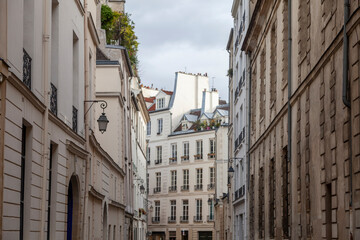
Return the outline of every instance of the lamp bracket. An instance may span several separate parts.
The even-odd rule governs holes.
[[[94,103],[98,103],[101,102],[100,106],[103,110],[103,114],[104,112],[104,110],[107,106],[107,102],[104,100],[86,100],[83,102],[91,102],[91,105],[90,106],[85,113],[85,117],[86,115],[93,105]]]

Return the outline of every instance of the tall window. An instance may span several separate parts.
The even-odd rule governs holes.
[[[213,199],[210,199],[209,212],[208,222],[209,221],[213,221],[214,219],[214,206]]]
[[[47,222],[48,222],[47,227],[47,239],[51,239],[53,237],[54,227],[52,223],[56,215],[55,211],[51,211],[51,206],[55,206],[56,204],[56,193],[56,184],[52,185],[53,178],[54,179],[56,179],[56,175],[57,171],[54,170],[54,162],[56,166],[56,162],[54,158],[55,148],[54,144],[50,143],[50,149],[49,154],[50,152],[49,161],[49,177],[48,184],[49,182],[48,193],[48,203]]]
[[[289,176],[290,168],[287,153],[287,145],[283,150],[283,155],[282,162],[283,160],[282,169],[282,177],[283,175],[282,184],[283,189],[282,193],[283,201],[282,207],[283,205],[283,217],[282,221],[283,237],[288,238],[290,237],[290,188],[289,190],[290,182]]]
[[[270,161],[269,172],[269,185],[270,193],[269,213],[269,227],[270,225],[269,234],[271,238],[274,238],[275,236],[275,227],[274,229],[275,223],[275,188],[276,184],[275,177],[275,168],[274,159],[273,157]]]
[[[189,169],[184,169],[183,172],[183,190],[189,190]]]
[[[159,98],[161,99],[157,99],[157,109],[161,109],[165,107],[165,98]]]
[[[182,215],[183,214],[182,218],[184,221],[188,221],[189,207],[188,200],[183,200],[183,211]]]
[[[196,183],[195,190],[202,190],[203,174],[203,169],[199,168],[200,169],[196,169],[197,174],[196,177]]]
[[[215,184],[215,168],[214,167],[210,167],[209,170],[210,179],[208,180],[210,180],[210,184],[213,185]]]
[[[264,233],[265,227],[265,213],[264,208],[265,210],[264,193],[264,170],[262,166],[260,169],[259,177],[258,194],[259,199],[258,206],[259,211],[258,212],[258,223],[259,237],[262,238],[264,237],[265,231]]]
[[[28,134],[27,128],[24,124],[22,127],[22,133],[21,154],[21,182],[20,203],[20,239],[23,239],[24,233],[24,226],[26,223],[26,221],[24,221],[25,203],[25,193],[26,189],[25,185],[26,183],[25,179],[27,170],[26,172],[25,170],[29,167],[25,165],[27,161],[26,161],[28,149],[27,142],[27,132]]]
[[[149,165],[150,161],[150,156],[151,152],[150,147],[147,147],[146,156],[147,162]]]
[[[196,199],[196,219],[197,221],[201,221],[202,219],[202,199]]]
[[[155,201],[155,221],[160,221],[160,201]]]
[[[271,66],[270,71],[271,69],[270,78],[270,102],[271,104],[276,101],[276,92],[277,86],[276,88],[277,82],[276,83],[277,75],[277,56],[276,58],[277,50],[277,43],[276,24],[276,20],[275,18],[271,31],[271,51],[270,60]]]
[[[156,175],[156,191],[159,192],[161,191],[161,172],[157,172]]]
[[[176,188],[177,184],[177,172],[178,171],[174,170],[172,171],[171,172],[171,186]]]
[[[159,164],[162,163],[162,146],[157,146],[157,158],[155,164]]]
[[[210,139],[209,144],[210,150],[210,154],[209,152],[208,157],[212,159],[213,158],[215,158],[216,152],[216,146],[215,141],[214,139]]]
[[[195,155],[195,159],[203,159],[203,144],[202,140],[198,140],[197,142],[196,140],[196,144],[197,154]]]
[[[171,207],[170,211],[171,210],[170,214],[171,214],[170,220],[172,221],[176,221],[176,200],[171,200],[170,203]]]
[[[158,122],[158,129],[157,133],[158,135],[162,133],[163,129],[163,119],[161,118],[157,120]]]
[[[151,122],[150,120],[147,124],[147,135],[151,135]]]
[[[183,159],[185,160],[189,160],[189,142],[184,142],[183,145]]]
[[[177,160],[177,144],[171,144],[172,153],[171,154],[172,158],[171,156],[170,162],[176,162]]]
[[[264,46],[263,50],[260,57],[260,93],[259,91],[260,97],[259,105],[260,113],[259,111],[260,117],[259,121],[260,119],[261,121],[264,116],[265,118],[265,85],[266,79],[265,81],[266,61],[266,54],[265,52],[266,46]]]

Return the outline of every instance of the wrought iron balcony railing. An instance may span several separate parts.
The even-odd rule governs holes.
[[[189,217],[187,216],[180,216],[180,221],[181,223],[185,223],[189,222]]]
[[[195,216],[194,217],[194,222],[202,222],[202,215],[197,215]]]
[[[169,192],[177,192],[177,186],[170,186],[169,188]]]
[[[171,216],[169,217],[168,218],[168,223],[176,223],[176,216]]]
[[[201,154],[196,154],[195,156],[194,154],[194,159],[197,160],[202,160],[203,159],[203,155]]]
[[[182,162],[189,161],[189,156],[187,155],[185,156],[181,156],[181,160]]]
[[[215,158],[216,153],[209,153],[208,156],[208,158],[212,159]]]
[[[181,187],[181,191],[189,191],[189,185],[184,185],[182,186]]]
[[[25,49],[23,49],[23,82],[30,90],[31,88],[31,64],[32,60],[28,53],[27,53]]]
[[[161,187],[155,187],[153,190],[154,194],[162,192],[161,191]]]
[[[159,223],[160,221],[160,216],[155,216],[157,217],[152,217],[152,223]]]
[[[77,132],[78,130],[78,109],[73,106],[72,113],[73,117],[72,115],[72,128],[74,132]]]
[[[194,185],[194,189],[195,191],[199,191],[203,190],[203,185],[201,184],[196,184],[198,185]]]
[[[57,115],[57,89],[51,82],[51,87],[50,104],[50,111],[55,115]]]
[[[214,189],[215,187],[215,183],[210,183],[209,185],[208,183],[207,189],[210,190]]]

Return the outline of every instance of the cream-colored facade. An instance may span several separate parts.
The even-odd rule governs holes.
[[[86,0],[62,1],[5,1],[0,1],[0,159],[0,214],[2,218],[0,222],[0,239],[132,239],[133,197],[133,174],[131,150],[130,113],[130,80],[133,75],[126,50],[119,46],[107,46],[100,44],[101,32],[99,25],[100,1]],[[99,132],[97,120],[102,111],[100,107],[102,99],[107,101],[105,113],[109,120],[107,131],[103,135]],[[99,49],[116,60],[98,63],[97,56]],[[106,88],[109,84],[112,88]]]
[[[335,1],[331,0],[319,1],[250,1],[250,23],[242,47],[251,57],[249,68],[251,79],[250,166],[248,205],[249,213],[249,239],[360,239],[360,120],[359,41],[360,20],[359,1]]]
[[[146,138],[147,124],[150,119],[149,115],[139,82],[139,78],[135,77],[131,79],[131,107],[132,113],[131,122],[131,126],[133,170],[133,179],[134,189],[133,193],[134,205],[134,217],[133,224],[134,240],[141,240],[146,239],[147,230],[148,198],[148,194],[145,190],[147,185],[147,173],[146,150],[147,143]]]
[[[209,88],[207,75],[196,75],[178,72],[176,76],[174,92],[153,89],[144,87],[143,90],[150,114],[150,121],[147,132],[149,141],[147,151],[148,163],[149,193],[150,209],[148,221],[148,228],[151,233],[150,239],[209,239],[215,235],[214,226],[214,205],[217,195],[222,195],[222,191],[227,191],[226,175],[227,171],[227,141],[228,105],[220,105],[217,91]],[[219,192],[214,191],[218,185]],[[217,137],[222,141],[216,142]],[[216,178],[218,174],[222,177]]]

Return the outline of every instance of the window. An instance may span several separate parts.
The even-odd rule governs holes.
[[[270,238],[274,238],[275,236],[275,227],[274,229],[275,223],[275,199],[275,188],[276,184],[275,177],[275,168],[274,159],[273,157],[270,161],[269,172],[269,185],[270,193],[269,216],[269,225],[270,227],[269,232]]]
[[[202,199],[196,199],[196,212],[195,221],[201,221],[202,219]]]
[[[209,143],[210,147],[210,153],[208,154],[209,158],[215,158],[216,152],[216,146],[215,141],[214,139],[210,139],[210,145]]]
[[[183,183],[182,190],[189,190],[189,169],[184,169],[183,172]]]
[[[197,174],[196,177],[196,181],[195,190],[202,190],[202,186],[203,174],[203,169],[199,168],[200,169],[196,169]]]
[[[170,159],[170,163],[173,162],[171,163],[177,162],[177,144],[171,144],[172,153],[171,155],[172,157]]]
[[[162,133],[163,129],[163,119],[161,118],[157,120],[158,122],[158,129],[157,133],[158,135]]]
[[[171,200],[170,203],[171,207],[170,212],[171,215],[170,220],[172,221],[176,221],[176,200]]]
[[[147,193],[149,193],[149,173],[147,173],[147,184],[146,182],[147,186]]]
[[[158,222],[160,221],[160,201],[155,201],[155,221]]]
[[[174,170],[172,171],[171,172],[171,187],[176,189],[177,185],[177,172],[178,171]]]
[[[22,127],[22,132],[21,153],[21,182],[20,203],[20,239],[23,239],[24,233],[24,225],[29,223],[25,220],[25,211],[30,207],[25,204],[29,201],[26,201],[28,194],[28,190],[27,186],[24,186],[30,181],[26,181],[28,173],[29,166],[25,163],[28,162],[29,152],[30,147],[28,146],[30,137],[29,136],[29,132],[28,128],[24,124]]]
[[[157,172],[156,175],[156,186],[154,190],[154,194],[155,193],[161,192],[161,172]]]
[[[151,122],[150,120],[147,124],[147,135],[151,135]]]
[[[209,221],[213,221],[214,219],[214,204],[213,199],[210,199],[209,212],[208,222]]]
[[[213,185],[215,184],[215,168],[214,167],[210,167],[209,170],[210,174],[208,175],[210,175],[210,179],[208,180],[210,180],[210,184]]]
[[[183,200],[183,211],[182,215],[183,213],[182,220],[184,221],[188,221],[189,207],[188,200]]]
[[[161,109],[165,107],[165,98],[159,98],[161,99],[157,99],[157,109]]]
[[[198,140],[197,142],[196,140],[196,146],[197,152],[196,152],[197,154],[195,155],[195,159],[203,159],[203,144],[202,140]]]
[[[265,53],[266,46],[264,46],[263,50],[260,57],[260,93],[259,91],[260,97],[259,105],[260,113],[259,111],[260,117],[260,122],[265,116],[265,86],[266,78],[265,80],[266,62],[266,51]]]
[[[277,50],[277,43],[276,24],[276,20],[275,18],[271,31],[271,51],[270,60],[271,66],[270,71],[270,104],[273,104],[269,107],[271,107],[276,104],[274,104],[272,103],[276,101],[276,92],[277,86],[276,88],[277,81],[276,83],[277,75],[277,56],[276,58]]]
[[[187,122],[183,123],[182,124],[182,131],[184,131],[188,130],[188,126]]]
[[[183,156],[182,158],[185,162],[185,160],[189,160],[189,142],[184,142],[183,145]]]
[[[50,239],[54,236],[55,232],[54,230],[55,224],[51,224],[55,221],[56,213],[55,211],[51,211],[51,206],[55,207],[56,203],[56,188],[57,184],[52,184],[53,179],[57,179],[57,171],[54,171],[53,166],[57,164],[55,154],[55,147],[56,147],[52,142],[50,145],[50,149],[49,154],[50,152],[49,161],[49,168],[48,191],[48,202],[47,223],[48,221],[47,228],[47,239]]]
[[[162,163],[162,146],[157,146],[157,158],[155,162],[155,164],[159,164]]]
[[[258,215],[258,223],[259,237],[262,238],[263,238],[265,234],[264,229],[265,231],[265,213],[264,208],[265,210],[264,193],[264,170],[262,166],[260,169],[259,177],[258,194],[259,199],[258,204],[258,210],[259,208]]]
[[[147,147],[146,154],[147,163],[150,164],[150,156],[151,152],[150,147]]]
[[[290,237],[290,192],[291,192],[289,187],[290,185],[289,172],[290,174],[290,166],[287,155],[287,146],[283,149],[282,164],[282,177],[283,175],[282,182],[282,188],[283,205],[282,203],[283,209],[283,217],[282,221],[283,237],[288,238]]]

